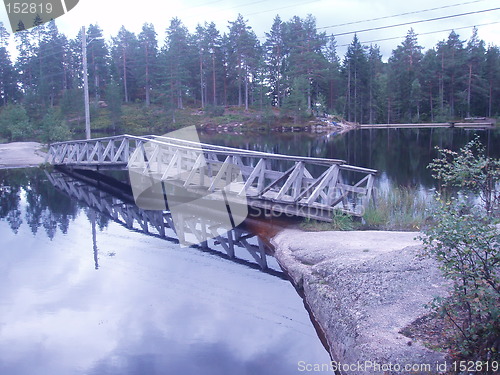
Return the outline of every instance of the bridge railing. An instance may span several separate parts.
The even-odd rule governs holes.
[[[99,169],[104,168],[127,168],[159,182],[178,180],[183,188],[190,189],[205,189],[209,191],[224,190],[233,196],[245,196],[250,206],[323,220],[329,220],[334,210],[340,210],[347,213],[362,216],[371,196],[376,170],[348,165],[343,160],[282,155],[198,143],[174,138],[151,136],[139,137],[127,135],[122,136],[56,143],[51,145],[48,154],[47,161],[53,164],[81,168]]]

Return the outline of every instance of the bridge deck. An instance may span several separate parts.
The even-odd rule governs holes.
[[[209,193],[223,190],[230,197],[246,197],[249,206],[267,210],[321,220],[330,221],[335,210],[358,216],[362,216],[371,196],[376,170],[347,165],[344,160],[282,155],[205,144],[167,137],[123,135],[119,136],[51,144],[46,160],[54,165],[63,166],[76,169],[126,169],[140,176],[162,182],[174,183],[190,191],[204,191]]]

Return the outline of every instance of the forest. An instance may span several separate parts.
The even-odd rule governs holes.
[[[257,114],[255,118],[268,124],[281,120],[297,124],[325,114],[337,115],[348,121],[359,123],[436,122],[477,116],[494,117],[500,113],[500,49],[479,39],[476,28],[469,40],[463,40],[453,31],[433,48],[426,50],[418,44],[418,36],[411,28],[401,44],[397,45],[388,59],[384,59],[377,45],[362,45],[355,34],[344,57],[338,56],[334,37],[318,30],[313,15],[302,18],[296,16],[285,22],[277,15],[264,39],[260,40],[245,19],[240,15],[223,30],[218,30],[214,22],[199,25],[192,34],[178,17],[171,19],[163,43],[159,43],[154,25],[146,23],[138,35],[122,26],[117,35],[106,41],[100,26],[91,24],[86,29],[89,90],[93,122],[100,121],[102,128],[112,131],[162,131],[179,126],[179,116],[188,109],[212,117],[220,116],[230,107]],[[65,138],[83,129],[83,97],[82,34],[69,40],[52,21],[14,35],[17,57],[14,62],[9,53],[9,33],[0,23],[0,139],[7,141],[38,138],[48,142]],[[145,113],[150,122],[135,128],[132,114],[137,111]]]

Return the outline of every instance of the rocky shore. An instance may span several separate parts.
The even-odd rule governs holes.
[[[424,305],[430,302],[434,296],[446,296],[449,287],[433,260],[421,256],[422,243],[414,239],[419,233],[370,231],[328,232],[305,232],[294,229],[284,229],[272,239],[275,249],[275,257],[288,274],[304,298],[327,341],[332,359],[341,365],[339,374],[390,374],[395,373],[430,374],[442,373],[446,366],[445,354],[429,349],[420,342],[405,336],[401,332],[428,313]]]
[[[0,144],[0,169],[14,168],[35,167],[45,162],[45,154],[42,150],[42,144],[35,142],[13,142],[15,143]]]

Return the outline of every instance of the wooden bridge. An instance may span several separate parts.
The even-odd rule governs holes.
[[[229,197],[245,197],[248,206],[270,212],[330,221],[334,211],[338,210],[353,215],[361,216],[370,201],[376,170],[348,165],[342,160],[281,155],[205,144],[167,137],[122,135],[113,137],[55,143],[51,145],[47,157],[47,163],[72,169],[89,169],[99,171],[109,169],[127,169],[147,178],[162,182],[175,182],[186,190],[211,192],[222,191]]]

